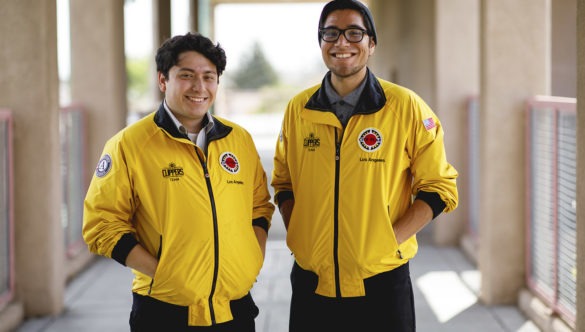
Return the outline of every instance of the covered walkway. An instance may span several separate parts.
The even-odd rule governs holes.
[[[410,88],[423,97],[440,118],[445,130],[445,143],[450,162],[459,170],[460,206],[452,213],[444,214],[425,231],[421,255],[413,261],[421,331],[456,331],[456,325],[468,331],[486,326],[486,331],[523,331],[533,326],[516,314],[520,311],[544,331],[585,331],[585,160],[585,103],[575,100],[585,100],[585,0],[368,0],[378,29],[378,46],[369,66],[378,76]],[[44,327],[48,331],[60,331],[59,324],[83,324],[83,330],[120,321],[125,328],[128,309],[127,270],[90,255],[80,237],[82,199],[105,141],[127,124],[128,106],[124,29],[124,0],[70,0],[71,105],[61,105],[58,69],[56,0],[0,0],[0,219],[0,331],[11,330],[26,321],[24,328]],[[277,231],[272,231],[270,252],[256,290],[259,304],[265,308],[257,324],[274,332],[285,322],[289,257]],[[245,0],[185,0],[190,4],[191,30],[213,36],[213,7],[222,2],[249,2]],[[170,36],[171,0],[149,0],[152,4],[154,45]],[[267,169],[269,174],[274,133],[255,132]],[[256,129],[248,116],[233,119],[251,130],[278,130],[280,118]],[[152,92],[156,105],[160,96]]]

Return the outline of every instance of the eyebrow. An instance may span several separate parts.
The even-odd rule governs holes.
[[[190,68],[184,67],[180,67],[178,70],[179,73],[184,71],[189,72],[195,74],[196,74],[196,71]],[[203,74],[211,74],[217,76],[218,76],[217,72],[211,69],[204,71]]]
[[[367,30],[368,29],[359,25],[353,24],[349,24],[345,29],[357,28],[365,30]],[[329,28],[341,29],[338,26],[332,25],[330,26],[326,26],[321,29],[331,29]]]

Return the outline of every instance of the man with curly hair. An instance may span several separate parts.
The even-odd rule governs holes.
[[[189,33],[166,40],[156,53],[159,89],[165,94],[159,109],[124,129],[107,141],[85,199],[83,235],[91,252],[110,257],[133,270],[134,276],[132,287],[133,303],[130,318],[131,331],[255,331],[255,318],[259,311],[249,292],[253,285],[263,263],[267,234],[274,209],[267,187],[267,178],[250,134],[237,124],[210,114],[209,110],[215,99],[220,77],[227,63],[224,50],[202,35]]]

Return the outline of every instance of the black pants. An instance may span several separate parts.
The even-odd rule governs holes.
[[[130,326],[132,332],[190,332],[195,331],[218,332],[255,332],[255,324],[254,319],[258,315],[259,311],[252,298],[250,293],[240,299],[231,301],[230,306],[234,319],[231,321],[211,326],[188,326],[188,307],[175,305],[154,299],[154,298],[133,293],[133,301],[132,310],[130,316]]]
[[[301,269],[295,262],[291,274],[292,296],[290,310],[289,332],[335,331],[362,331],[375,332],[379,331],[398,332],[412,332],[416,331],[415,322],[414,299],[408,263],[394,270],[376,275],[364,280],[366,296],[360,297],[334,298],[326,297],[315,294],[318,279],[315,273]]]

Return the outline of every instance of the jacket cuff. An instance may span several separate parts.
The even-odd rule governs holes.
[[[446,206],[445,202],[441,199],[439,194],[435,192],[431,192],[419,191],[415,199],[419,199],[427,203],[431,208],[433,212],[433,219],[434,219],[443,212]]]
[[[275,197],[277,203],[280,208],[281,203],[285,201],[290,199],[294,199],[294,195],[292,191],[280,191]]]
[[[122,236],[113,249],[111,257],[115,260],[122,265],[126,266],[126,259],[129,253],[138,243],[135,237],[132,233],[127,233]]]
[[[269,225],[267,219],[263,217],[259,218],[257,218],[252,220],[252,225],[260,227],[266,231],[266,233],[268,233]]]

